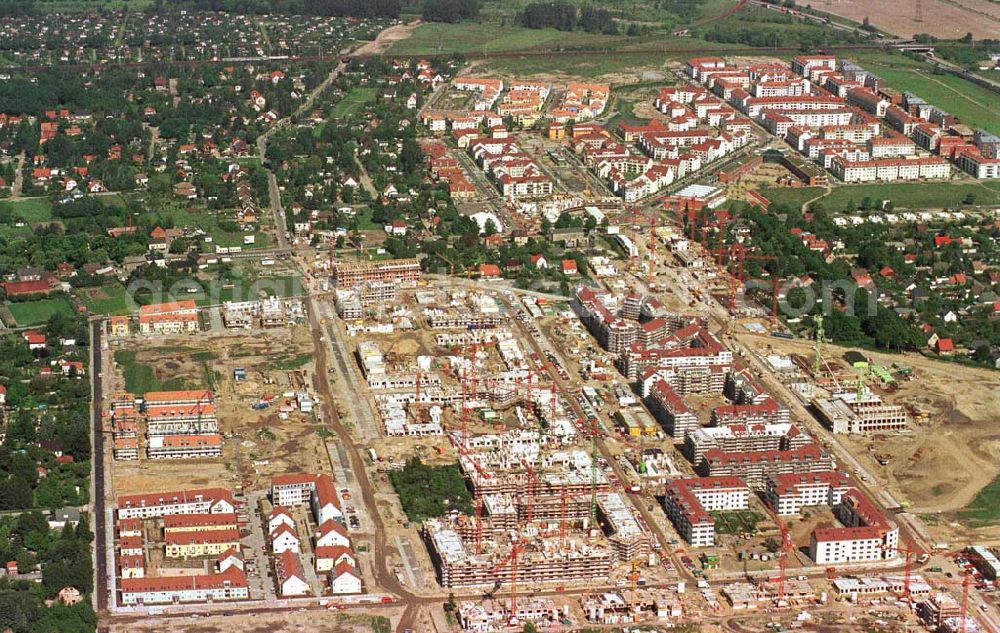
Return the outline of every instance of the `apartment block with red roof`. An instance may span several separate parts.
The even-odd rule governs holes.
[[[676,480],[667,485],[664,500],[665,511],[680,535],[693,547],[710,547],[715,545],[715,530],[714,521],[709,512],[718,511],[743,510],[749,508],[750,490],[745,481],[737,477],[703,477]]]
[[[232,492],[222,488],[206,488],[179,491],[126,495],[118,497],[117,519],[142,519],[180,514],[223,513],[234,513],[236,508]]]
[[[249,599],[249,586],[244,572],[236,567],[230,567],[223,572],[199,575],[145,577],[141,578],[123,578],[118,585],[121,592],[121,605],[126,606],[228,601]]]
[[[831,564],[878,561],[895,558],[898,553],[899,530],[896,524],[885,517],[865,495],[856,488],[852,488],[843,494],[839,504],[834,506],[834,514],[844,527],[828,526],[820,527],[813,531],[810,540],[810,557],[818,564]]]
[[[197,306],[193,300],[183,300],[165,303],[145,305],[140,308],[138,320],[140,334],[175,334],[199,331],[199,318]]]

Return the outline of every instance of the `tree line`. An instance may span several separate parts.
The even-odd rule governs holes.
[[[422,16],[425,21],[456,23],[465,20],[477,18],[479,11],[479,0],[426,0]]]
[[[521,25],[532,29],[552,28],[563,31],[581,30],[592,33],[616,34],[618,30],[616,23],[608,9],[589,7],[578,7],[567,2],[553,2],[549,3],[537,2],[526,6],[518,18]]]

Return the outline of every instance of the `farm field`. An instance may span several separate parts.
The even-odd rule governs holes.
[[[992,180],[979,183],[942,183],[926,182],[910,184],[887,184],[851,185],[834,187],[830,194],[816,200],[828,211],[843,212],[851,201],[857,207],[866,196],[873,201],[891,200],[896,209],[909,208],[959,208],[970,193],[975,197],[975,204],[1000,204],[1000,183]],[[792,188],[762,188],[757,191],[774,203],[784,203],[797,207],[810,199],[822,194],[824,190],[820,187]]]
[[[861,22],[867,17],[873,26],[901,37],[911,37],[917,33],[927,33],[940,38],[960,38],[970,31],[975,38],[995,37],[1000,25],[1000,5],[988,0],[924,0],[922,9],[924,20],[917,22],[913,2],[873,2],[869,0],[838,0],[834,3],[824,3],[821,10]]]
[[[18,326],[29,326],[44,323],[54,314],[58,313],[69,316],[73,314],[73,308],[68,299],[62,296],[27,302],[12,302],[5,305]]]
[[[973,127],[981,127],[1000,135],[1000,96],[957,76],[949,74],[934,75],[930,65],[908,58],[901,54],[885,54],[852,56],[863,66],[879,75],[890,87],[900,91],[911,91],[933,104],[960,118],[963,123]]]

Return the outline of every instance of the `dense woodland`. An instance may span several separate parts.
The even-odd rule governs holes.
[[[422,16],[424,20],[435,22],[448,22],[452,23],[475,18],[479,12],[479,0],[426,0]]]
[[[391,481],[399,497],[407,517],[412,521],[421,521],[427,518],[437,517],[451,511],[459,511],[467,514],[472,511],[471,496],[460,468],[457,463],[440,466],[425,465],[418,457],[412,457],[401,471],[393,471],[390,475]]]
[[[519,16],[519,23],[529,28],[552,28],[564,31],[571,31],[579,29],[591,33],[615,34],[619,30],[610,12],[606,9],[587,6],[581,7],[565,2],[536,2],[526,6]]]

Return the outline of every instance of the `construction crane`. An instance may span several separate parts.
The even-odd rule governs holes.
[[[969,623],[970,617],[968,608],[969,590],[972,583],[971,579],[972,575],[972,571],[966,570],[961,581],[949,581],[941,580],[939,584],[944,584],[962,587],[962,591],[960,607],[960,627],[956,633],[969,633],[980,629],[971,627]]]
[[[884,550],[894,552],[900,552],[904,554],[905,560],[903,585],[901,598],[905,600],[908,606],[912,604],[911,582],[912,564],[912,558],[914,555],[919,556],[925,553],[923,551],[914,549],[914,545],[912,539],[907,537],[905,547],[897,545],[896,547],[890,548],[883,547]]]
[[[491,570],[491,574],[495,575],[509,563],[511,567],[510,609],[508,623],[511,624],[516,624],[517,620],[517,562],[519,554],[523,552],[524,547],[519,540],[515,540],[512,544],[511,552],[499,563]],[[502,585],[502,581],[496,578],[497,588]]]
[[[779,575],[777,579],[777,585],[778,591],[776,605],[780,607],[784,605],[786,596],[785,589],[787,554],[793,548],[787,527],[771,506],[765,503],[764,506],[779,529],[781,536],[781,544],[779,552]]]
[[[591,494],[589,513],[588,533],[593,530],[597,519],[597,491],[598,469],[598,452],[597,447],[598,425],[598,420],[595,415],[590,418],[591,426]]]
[[[482,500],[481,485],[475,485],[475,549],[477,555],[481,553],[482,529]],[[483,480],[488,480],[492,476],[487,472],[485,472],[476,460],[472,458],[466,448],[463,446],[459,448],[459,453],[469,461],[475,470]]]
[[[533,501],[537,491],[538,484],[536,475],[530,463],[522,457],[520,461],[527,474],[527,486],[525,499],[526,513],[526,523],[530,525],[533,520]]]
[[[746,260],[777,261],[777,257],[754,252],[748,253],[746,248],[742,243],[736,242],[730,248],[730,267],[736,269],[736,274],[731,276],[730,297],[730,311],[736,311],[736,289],[744,284],[744,264]],[[772,279],[771,318],[772,327],[777,323],[777,275],[771,275]]]
[[[818,378],[822,370],[823,362],[821,352],[822,345],[825,335],[823,324],[823,316],[821,314],[814,316],[815,326],[815,353],[813,369],[813,374],[814,378]]]

